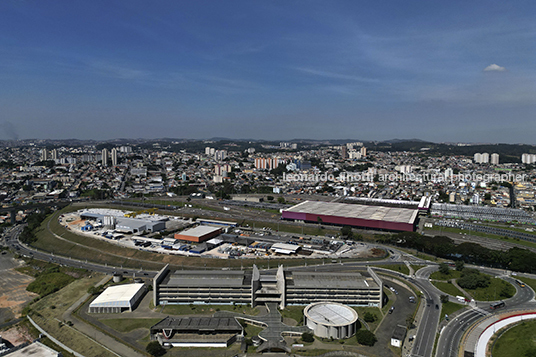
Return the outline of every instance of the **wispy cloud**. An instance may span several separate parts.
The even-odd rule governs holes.
[[[482,71],[489,72],[501,72],[506,71],[506,68],[504,67],[502,67],[496,64],[492,64],[488,66]]]

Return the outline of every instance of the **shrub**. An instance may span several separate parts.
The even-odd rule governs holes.
[[[314,342],[314,337],[312,333],[308,333],[306,332],[302,334],[302,337],[301,337],[304,342]]]
[[[374,314],[370,312],[366,312],[364,315],[364,321],[370,323],[371,323],[377,320],[377,316]]]
[[[365,330],[358,330],[356,334],[356,338],[358,343],[362,345],[369,346],[373,346],[377,341],[377,339],[375,335],[371,331]]]
[[[152,356],[157,357],[164,356],[162,355],[166,354],[166,350],[161,346],[159,342],[155,341],[153,341],[149,343],[146,348],[146,352],[150,354]]]

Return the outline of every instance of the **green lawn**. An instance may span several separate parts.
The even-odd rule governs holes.
[[[245,328],[245,336],[246,336],[250,338],[258,335],[261,331],[265,329],[265,328],[247,324]]]
[[[450,316],[450,315],[459,310],[464,308],[466,306],[464,305],[455,303],[448,301],[450,302],[444,303],[442,304],[442,308],[440,317],[442,320],[445,316],[445,314]]]
[[[239,313],[243,313],[254,316],[259,314],[259,310],[256,308],[252,308],[245,305],[201,305],[189,304],[187,305],[167,305],[163,308],[162,312],[166,314],[173,315],[185,315],[202,314],[211,315],[220,310],[225,311],[231,311]]]
[[[462,292],[456,287],[452,284],[451,283],[437,282],[432,282],[432,284],[440,290],[446,293],[447,294],[454,296],[464,296]]]
[[[523,282],[530,287],[535,291],[536,291],[536,279],[534,279],[523,277],[514,277],[517,279]]]
[[[294,305],[290,306],[286,306],[284,310],[280,310],[280,312],[283,318],[289,318],[294,319],[297,323],[299,326],[303,321],[303,311],[305,307],[306,306],[301,306]]]
[[[408,275],[409,275],[409,268],[404,264],[395,264],[389,265],[385,264],[387,265],[374,265],[377,267],[386,269],[401,273]]]
[[[127,333],[136,329],[140,328],[151,329],[149,328],[163,319],[158,318],[146,319],[134,319],[122,318],[120,319],[104,319],[100,321],[113,329],[120,332]]]
[[[444,281],[452,279],[457,279],[461,277],[461,272],[454,270],[450,269],[452,270],[449,270],[449,274],[442,274],[441,272],[437,271],[435,272],[430,275],[430,278],[434,280],[440,280]]]
[[[352,307],[358,314],[359,319],[363,319],[366,312],[369,312],[375,315],[378,318],[373,322],[367,322],[368,327],[369,326],[370,331],[375,331],[378,326],[379,325],[383,318],[382,314],[379,308],[373,307],[362,307],[352,306]],[[365,329],[364,325],[362,328]]]
[[[465,289],[475,300],[482,301],[493,301],[498,300],[505,299],[514,295],[515,293],[515,287],[503,280],[498,278],[491,278],[491,283],[487,288],[469,289]],[[508,292],[511,296],[502,295],[501,297],[501,292]]]
[[[63,321],[63,314],[70,306],[81,298],[86,292],[89,287],[94,285],[102,279],[103,275],[93,273],[92,278],[84,278],[76,280],[59,291],[49,295],[38,301],[29,305],[28,310],[29,314],[35,321],[39,325],[49,333],[63,343],[81,354],[88,356],[115,356],[86,336],[68,326],[59,323],[58,320]]]
[[[494,344],[492,353],[493,357],[516,357],[535,356],[534,352],[536,351],[536,343],[534,342],[536,339],[536,321],[525,321],[503,333]]]

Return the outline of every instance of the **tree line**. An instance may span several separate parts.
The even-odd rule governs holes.
[[[476,243],[466,242],[456,245],[451,238],[444,236],[425,236],[415,232],[403,232],[401,233],[379,237],[378,242],[406,248],[410,248],[442,258],[454,260],[461,260],[467,263],[511,270],[529,273],[536,273],[536,253],[528,250],[516,247],[512,248],[505,252],[484,247]]]

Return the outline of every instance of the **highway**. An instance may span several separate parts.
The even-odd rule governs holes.
[[[461,315],[450,321],[448,325],[442,330],[438,343],[436,357],[457,357],[460,343],[464,334],[471,326],[482,318],[490,315],[494,313],[501,314],[507,311],[513,311],[521,309],[532,309],[536,308],[536,303],[534,300],[535,295],[533,290],[529,287],[522,288],[516,285],[514,279],[500,275],[505,271],[499,271],[494,269],[480,268],[486,273],[499,276],[516,287],[516,294],[512,298],[505,300],[506,307],[493,311],[489,308],[490,302],[472,302],[470,305],[470,310],[464,311]]]
[[[155,276],[156,272],[137,269],[126,269],[121,267],[117,267],[105,265],[94,264],[87,260],[83,261],[73,259],[31,249],[18,240],[18,236],[23,229],[25,225],[17,225],[10,232],[6,233],[5,237],[7,245],[11,247],[17,254],[28,257],[51,262],[62,265],[85,269],[106,274],[112,274],[116,272],[128,276],[147,278],[151,278]]]

